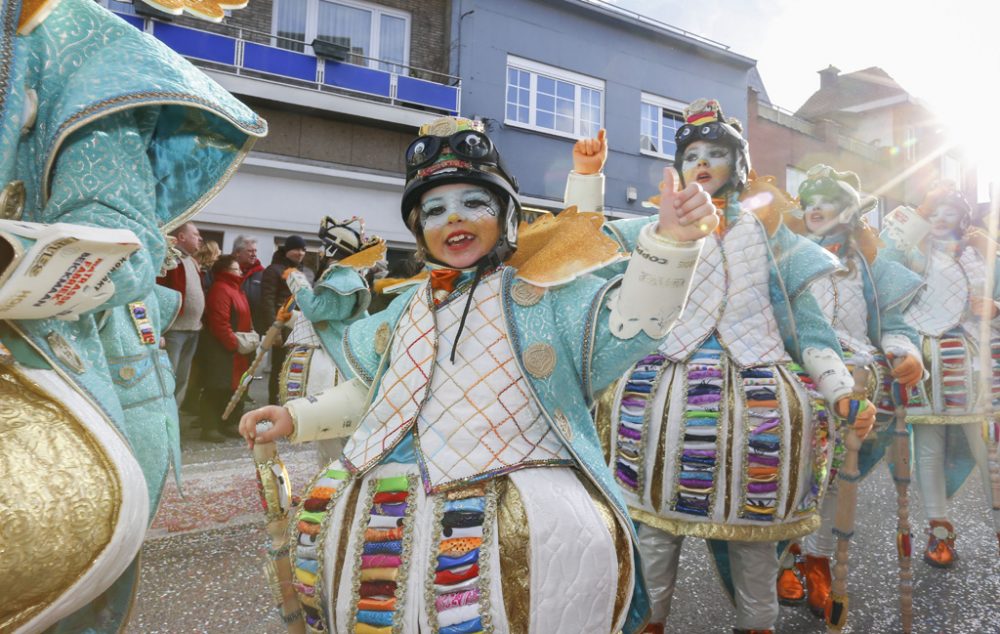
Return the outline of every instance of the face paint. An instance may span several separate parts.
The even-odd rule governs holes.
[[[681,166],[685,184],[699,183],[708,194],[714,195],[728,183],[733,173],[735,164],[733,152],[725,145],[715,142],[699,140],[691,143],[683,153]]]
[[[843,210],[843,205],[835,199],[823,194],[814,194],[804,201],[804,213],[803,218],[808,232],[815,235],[824,235],[839,225],[837,218]]]
[[[467,268],[472,266],[495,246],[500,236],[498,221],[500,202],[492,192],[480,186],[462,183],[434,187],[423,194],[420,205],[420,215],[424,242],[431,255],[439,261],[455,268]]]
[[[963,217],[962,211],[952,205],[944,204],[935,208],[931,213],[928,218],[931,224],[931,236],[938,239],[950,239],[957,238],[960,227]]]

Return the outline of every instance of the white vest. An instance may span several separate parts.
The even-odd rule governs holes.
[[[431,308],[426,282],[417,290],[394,332],[390,364],[382,379],[378,397],[345,449],[345,456],[360,469],[382,456],[416,421],[418,442],[416,448],[430,485],[435,487],[485,474],[498,475],[528,464],[568,464],[573,458],[549,427],[515,359],[503,320],[501,295],[502,275],[498,271],[480,282],[458,343],[454,365],[449,358],[468,295],[464,293],[452,297],[436,310]]]
[[[715,235],[707,237],[695,271],[688,302],[677,323],[660,348],[661,353],[673,362],[684,362],[715,330],[731,358],[742,367],[789,361],[771,304],[769,289],[771,264],[768,255],[767,237],[764,229],[753,215],[743,211],[721,239]],[[731,275],[729,271],[739,271],[740,275]]]
[[[875,350],[868,335],[868,309],[864,294],[862,271],[865,265],[858,254],[852,255],[853,269],[849,274],[836,274],[819,277],[810,284],[809,289],[819,305],[824,316],[831,324],[840,339],[851,351],[871,353]]]

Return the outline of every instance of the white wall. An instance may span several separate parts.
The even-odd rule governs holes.
[[[225,231],[223,252],[229,252],[237,235],[243,234],[257,237],[261,261],[267,264],[270,260],[274,238],[296,233],[315,241],[321,219],[327,214],[337,220],[357,216],[365,219],[367,233],[382,236],[392,245],[413,245],[413,240],[400,215],[399,206],[404,182],[402,178],[293,162],[284,157],[251,154],[230,182],[193,220],[201,227]]]

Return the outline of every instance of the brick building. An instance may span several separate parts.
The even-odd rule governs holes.
[[[104,5],[185,56],[268,120],[270,134],[258,142],[233,180],[196,218],[205,237],[217,239],[226,251],[239,233],[258,237],[261,262],[268,264],[273,250],[290,233],[299,233],[317,248],[315,236],[322,217],[364,216],[369,230],[388,239],[393,257],[402,257],[412,249],[412,239],[400,217],[399,202],[404,182],[403,156],[419,125],[440,115],[460,110],[460,80],[448,74],[451,0],[251,0],[247,8],[233,12],[222,25],[150,12],[142,5],[100,0]]]
[[[943,129],[932,112],[897,83],[882,69],[874,67],[843,75],[832,65],[819,72],[821,86],[795,113],[786,111],[769,103],[765,94],[751,88],[748,94],[748,132],[753,164],[758,173],[776,175],[779,183],[794,194],[805,173],[812,165],[822,162],[841,170],[852,170],[859,174],[865,192],[880,197],[880,212],[890,211],[899,204],[917,205],[931,183],[942,178],[960,184],[970,201],[975,201],[977,175],[957,149],[949,144]]]

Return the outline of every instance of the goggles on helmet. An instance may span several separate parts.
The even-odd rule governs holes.
[[[727,124],[717,121],[707,123],[698,125],[686,124],[677,130],[675,137],[676,144],[687,144],[699,140],[715,141],[726,138],[736,140],[742,144],[746,143],[745,139],[733,128]]]
[[[431,136],[422,136],[412,142],[406,152],[406,162],[408,176],[423,168],[427,167],[439,160],[445,148],[449,149],[456,159],[468,161],[476,166],[485,165],[496,167],[506,179],[511,180],[508,176],[495,146],[486,134],[475,130],[462,130],[447,137]]]

